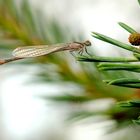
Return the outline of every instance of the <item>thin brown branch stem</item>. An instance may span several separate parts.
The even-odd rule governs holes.
[[[0,65],[5,64],[9,62],[16,61],[17,60],[24,59],[24,58],[12,57],[14,58],[1,59],[0,60]]]

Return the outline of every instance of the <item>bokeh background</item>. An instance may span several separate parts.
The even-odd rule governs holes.
[[[109,86],[102,82],[103,79],[113,79],[128,76],[128,72],[103,72],[97,70],[96,64],[90,63],[79,62],[68,52],[61,52],[38,58],[17,61],[0,66],[0,111],[1,115],[0,120],[0,139],[3,140],[88,140],[100,140],[104,139],[111,140],[126,140],[139,139],[139,127],[131,122],[131,117],[136,113],[125,110],[116,106],[117,101],[122,101],[135,98],[139,98],[139,90]],[[137,0],[113,0],[70,0],[72,1],[64,0],[59,1],[55,0],[0,0],[0,59],[11,57],[12,50],[19,46],[64,43],[68,42],[89,40],[92,42],[92,46],[87,49],[92,54],[104,56],[129,56],[130,54],[125,52],[121,49],[116,48],[110,45],[95,39],[91,36],[91,32],[94,31],[110,36],[126,43],[128,43],[128,33],[118,26],[119,21],[127,23],[139,31],[139,23],[140,15],[138,14],[140,10]],[[130,76],[136,76],[133,72]]]

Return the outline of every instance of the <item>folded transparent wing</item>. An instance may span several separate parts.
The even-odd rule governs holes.
[[[68,45],[66,44],[62,43],[64,44],[50,45],[45,45],[35,46],[19,47],[15,49],[12,53],[13,56],[21,58],[25,58],[28,57],[26,58],[32,57],[36,57],[45,55],[55,52],[63,50],[63,48],[64,48]]]

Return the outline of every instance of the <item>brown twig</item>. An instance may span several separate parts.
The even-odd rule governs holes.
[[[11,58],[0,60],[0,65],[10,62],[22,59],[25,59],[23,58],[22,58],[15,57]]]

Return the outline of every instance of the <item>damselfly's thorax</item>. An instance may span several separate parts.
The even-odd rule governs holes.
[[[83,49],[88,46],[91,46],[91,42],[87,40],[88,41],[82,42],[78,42],[70,43],[68,47],[70,51],[77,51]]]
[[[70,52],[78,51],[79,54],[82,55],[85,49],[85,51],[88,55],[89,54],[86,47],[89,46],[91,46],[91,42],[88,40],[84,42],[75,42],[69,45],[70,50],[69,48]]]

